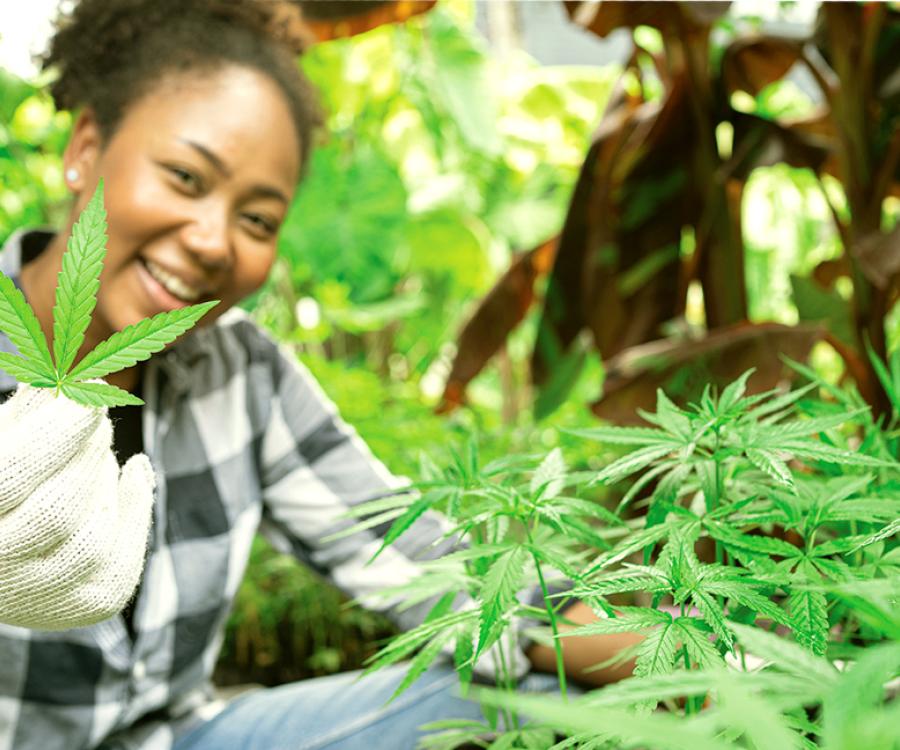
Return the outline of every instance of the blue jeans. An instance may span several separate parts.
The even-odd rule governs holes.
[[[458,698],[458,678],[450,666],[435,666],[392,703],[386,703],[406,673],[408,665],[402,664],[359,678],[358,672],[329,676],[256,691],[237,698],[218,715],[179,739],[173,750],[413,750],[424,733],[419,730],[420,725],[443,719],[462,719],[481,720],[479,703]],[[556,677],[532,673],[523,680],[520,690],[550,692],[556,689]]]

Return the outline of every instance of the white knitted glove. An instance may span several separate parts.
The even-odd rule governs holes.
[[[142,454],[132,457],[120,471],[112,448],[112,426],[105,409],[82,406],[48,389],[20,385],[16,393],[0,408],[0,622],[30,628],[53,630],[89,625],[117,614],[133,595],[143,567],[153,503],[154,475],[148,458]]]

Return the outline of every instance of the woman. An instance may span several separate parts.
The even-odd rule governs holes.
[[[345,675],[257,692],[223,709],[210,698],[209,682],[228,611],[258,527],[357,598],[413,576],[416,560],[442,554],[437,523],[426,515],[413,532],[367,566],[383,528],[326,543],[351,505],[393,490],[398,484],[343,423],[311,378],[240,312],[230,308],[262,285],[275,257],[277,234],[307,160],[317,118],[308,86],[297,71],[274,3],[230,0],[81,0],[56,34],[46,61],[60,70],[52,91],[58,106],[78,112],[64,159],[65,180],[75,199],[67,226],[58,233],[22,230],[0,254],[0,269],[17,281],[51,339],[54,284],[73,223],[102,178],[108,214],[108,247],[96,310],[79,357],[112,333],[153,314],[207,299],[222,300],[194,331],[150,361],[107,379],[143,398],[147,405],[113,410],[113,457],[109,422],[101,412],[54,399],[50,393],[21,387],[0,410],[4,441],[0,491],[0,579],[9,582],[24,569],[32,577],[14,591],[0,583],[0,642],[0,749],[123,748],[195,750],[238,748],[412,748],[420,724],[440,718],[478,716],[478,707],[453,698],[455,677],[450,669],[434,669],[400,700],[384,707],[402,674],[392,669],[359,681]],[[571,669],[602,660],[617,645],[566,653]],[[9,539],[46,528],[53,538],[16,547]],[[552,651],[534,645],[528,654],[540,668],[553,669]],[[422,608],[394,615],[401,625],[416,623]],[[118,615],[143,569],[143,576],[132,604]],[[14,383],[0,371],[0,389],[10,396]],[[0,349],[11,349],[1,332]]]

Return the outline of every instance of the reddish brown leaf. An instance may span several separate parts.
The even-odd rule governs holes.
[[[428,11],[436,4],[436,0],[329,0],[325,2],[318,0],[299,0],[305,24],[320,42],[357,35],[385,24],[403,22],[414,16]]]
[[[892,281],[900,270],[900,224],[891,232],[886,234],[879,232],[870,234],[860,240],[856,246],[856,258],[861,268],[869,281],[881,290],[888,288]]]
[[[691,192],[684,189],[690,178],[685,160],[689,155],[691,112],[683,85],[676,83],[663,102],[646,103],[638,107],[623,105],[604,117],[580,174],[560,240],[560,247],[551,276],[532,360],[532,378],[537,385],[545,383],[554,367],[565,358],[579,332],[588,327],[603,357],[611,356],[623,348],[658,337],[660,324],[676,315],[681,308],[679,244],[682,226],[696,214]]]
[[[467,385],[483,368],[524,318],[534,301],[536,281],[549,273],[556,251],[558,238],[554,238],[534,249],[517,256],[509,268],[485,297],[463,329],[458,339],[458,350],[437,413],[449,413],[463,403]]]
[[[835,259],[823,261],[816,266],[811,275],[815,279],[816,283],[824,289],[831,289],[834,285],[835,281],[842,276],[849,276],[851,272],[849,265],[845,256]]]
[[[657,389],[661,388],[674,399],[682,402],[697,399],[707,383],[723,386],[750,368],[756,369],[747,386],[752,393],[766,390],[793,376],[793,371],[784,364],[781,355],[800,361],[805,360],[813,344],[827,336],[821,326],[786,326],[774,323],[754,324],[745,323],[713,331],[701,340],[690,342],[666,340],[656,341],[624,351],[608,362],[603,397],[591,406],[593,411],[600,418],[619,424],[636,424],[640,422],[636,409],[654,410]]]
[[[722,65],[722,76],[729,94],[737,90],[741,90],[755,95],[766,86],[782,78],[800,58],[802,47],[802,40],[770,37],[738,38],[725,50]]]
[[[603,38],[618,28],[634,28],[638,26],[649,26],[665,32],[675,32],[687,22],[692,25],[708,26],[728,10],[730,2],[692,2],[688,3],[666,2],[648,2],[628,0],[606,0],[599,2],[566,0],[564,4],[571,20]]]
[[[781,123],[744,113],[732,112],[730,118],[734,128],[732,156],[726,166],[729,177],[745,181],[756,168],[785,163],[797,168],[809,168],[815,171],[822,171],[828,161],[834,142],[826,136],[818,118],[788,123]]]

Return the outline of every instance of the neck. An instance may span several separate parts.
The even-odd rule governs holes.
[[[45,337],[52,351],[53,335],[53,311],[57,279],[62,267],[62,258],[68,239],[68,232],[57,234],[41,254],[36,259],[21,267],[20,281],[26,298],[35,313]],[[130,391],[136,387],[140,376],[140,364],[131,368],[115,373],[104,378],[108,383]],[[84,340],[75,358],[75,364],[106,338],[92,319],[85,334]]]

